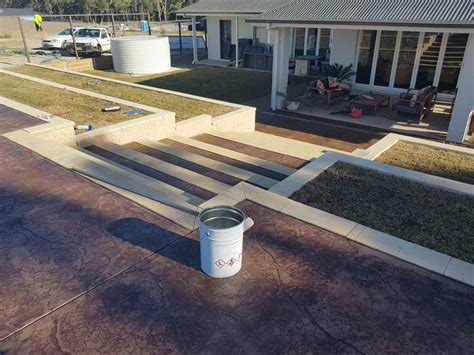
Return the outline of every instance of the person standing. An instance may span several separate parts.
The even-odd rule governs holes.
[[[43,30],[42,27],[42,20],[43,20],[41,15],[39,14],[35,14],[34,16],[34,20],[36,31],[39,32]]]

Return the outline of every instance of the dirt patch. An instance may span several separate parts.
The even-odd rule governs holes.
[[[474,262],[474,220],[471,215],[474,208],[474,198],[433,188],[392,176],[342,163],[336,163],[315,179],[308,183],[291,196],[292,199],[386,233],[469,262]]]

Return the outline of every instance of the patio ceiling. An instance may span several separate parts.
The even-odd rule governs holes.
[[[251,23],[310,24],[360,25],[405,26],[432,27],[461,28],[474,29],[473,8],[473,0],[468,0],[296,0],[266,12],[246,21]]]

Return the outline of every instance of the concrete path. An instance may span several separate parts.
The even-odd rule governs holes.
[[[325,151],[340,151],[305,142],[256,131],[254,132],[219,132],[211,131],[206,134],[241,143],[263,149],[294,157],[305,160],[310,160],[318,157]]]
[[[2,134],[29,127],[46,123],[41,120],[25,114],[16,110],[11,109],[10,107],[6,106],[0,104],[0,134]]]
[[[474,352],[474,319],[470,310],[474,309],[474,289],[377,252],[349,240],[248,201],[238,206],[255,220],[255,225],[244,237],[243,266],[241,272],[230,279],[212,279],[200,271],[199,236],[72,172],[5,138],[0,137],[0,299],[0,353],[7,353],[287,353],[470,353]]]

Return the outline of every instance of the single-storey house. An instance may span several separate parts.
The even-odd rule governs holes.
[[[287,90],[290,58],[301,55],[314,55],[330,63],[351,64],[356,72],[352,80],[352,89],[395,94],[406,92],[408,88],[421,89],[430,86],[437,87],[438,97],[445,99],[455,99],[446,139],[456,142],[463,142],[466,137],[474,106],[474,0],[276,0],[202,0],[197,3],[182,9],[180,13],[192,16],[206,16],[208,20],[208,46],[210,59],[226,60],[224,47],[230,43],[235,45],[236,66],[239,62],[239,39],[251,39],[272,45],[272,91],[271,106],[273,110],[284,108],[284,97],[278,94]]]

